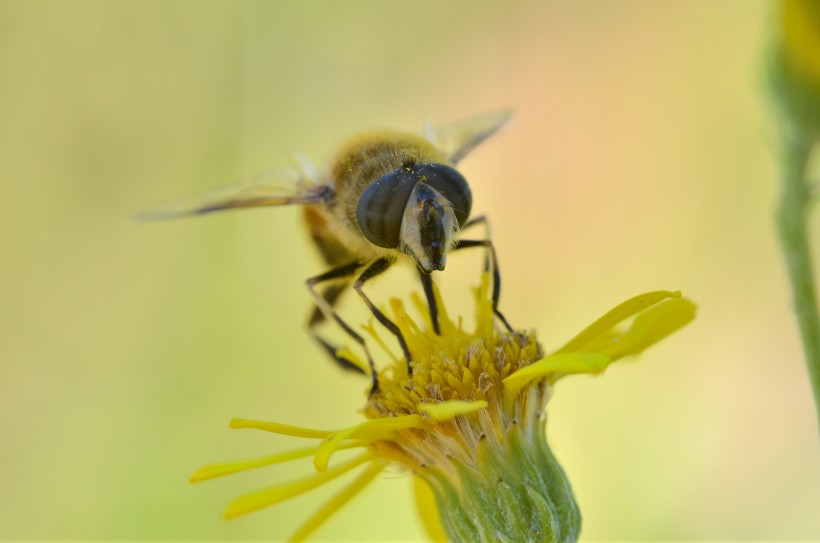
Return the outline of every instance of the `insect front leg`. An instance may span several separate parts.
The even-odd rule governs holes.
[[[351,328],[334,310],[333,305],[349,281],[363,265],[361,262],[354,262],[333,269],[320,275],[312,277],[306,280],[307,286],[314,298],[317,308],[313,311],[308,324],[310,333],[339,365],[343,368],[364,373],[360,367],[343,356],[337,354],[337,348],[318,334],[315,329],[325,318],[334,320],[341,328],[361,346],[366,355],[370,370],[372,383],[371,394],[375,393],[378,389],[378,378],[373,360],[365,341],[363,337]],[[322,293],[317,292],[316,286],[320,283],[346,280],[344,285],[332,285]]]
[[[437,335],[441,335],[438,315],[437,303],[435,298],[431,274],[427,273],[419,267],[417,267],[428,304],[428,308],[434,331]]]
[[[379,322],[395,335],[406,359],[407,365],[408,376],[412,376],[412,358],[405,340],[398,326],[384,315],[372,302],[363,291],[363,285],[369,280],[379,275],[385,271],[391,266],[392,262],[384,258],[380,258],[368,266],[354,282],[353,287]]]
[[[433,283],[431,274],[426,273],[418,266],[418,270],[428,304],[428,309],[435,334],[440,335],[440,326],[438,316],[438,310],[433,288]],[[485,215],[480,215],[466,222],[461,228],[462,231],[477,225],[483,224],[485,228],[485,239],[490,240],[490,231],[489,222]],[[497,309],[498,297],[500,286],[500,277],[496,268],[494,275],[494,285],[498,285],[498,289],[494,292],[494,311],[509,329],[509,327],[505,319]],[[485,257],[484,268],[485,272],[490,271],[491,260],[490,257],[490,250]]]
[[[510,332],[516,333],[505,317],[498,309],[501,285],[500,272],[494,246],[491,240],[487,239],[481,240],[459,240],[457,245],[452,251],[475,247],[482,247],[486,248],[488,253],[485,272],[489,266],[493,279],[493,286],[491,299],[493,311],[496,316]]]

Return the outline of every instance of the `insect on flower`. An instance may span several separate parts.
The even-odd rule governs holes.
[[[294,204],[303,205],[303,219],[329,270],[306,280],[316,304],[309,320],[310,333],[342,368],[367,373],[366,369],[326,340],[316,328],[324,321],[332,319],[361,346],[367,358],[373,393],[380,387],[373,360],[364,338],[342,319],[333,308],[341,294],[351,285],[379,322],[395,336],[407,361],[408,374],[412,374],[412,357],[404,336],[399,327],[379,310],[362,290],[366,282],[381,274],[397,261],[408,261],[416,265],[425,293],[435,333],[440,334],[438,313],[431,274],[444,269],[449,251],[480,246],[487,250],[487,265],[493,276],[492,305],[495,316],[512,332],[511,327],[498,309],[500,278],[493,245],[490,239],[460,239],[460,231],[487,222],[484,216],[470,218],[472,195],[466,178],[454,167],[472,150],[508,122],[510,115],[506,110],[436,127],[426,126],[425,137],[399,132],[376,132],[362,135],[349,140],[324,172],[319,172],[305,161],[301,167],[253,177],[222,188],[158,207],[139,216],[145,219],[162,219],[198,215],[231,209]]]

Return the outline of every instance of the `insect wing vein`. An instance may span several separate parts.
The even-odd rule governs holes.
[[[435,126],[425,126],[425,134],[430,141],[445,153],[455,165],[471,152],[474,148],[494,134],[510,121],[512,114],[509,110],[499,110],[460,120],[452,123]]]
[[[166,219],[204,214],[223,210],[254,207],[317,203],[328,199],[333,192],[329,186],[312,182],[302,175],[295,169],[289,168],[280,170],[259,173],[239,180],[233,183],[164,204],[137,215],[136,219],[147,220]]]

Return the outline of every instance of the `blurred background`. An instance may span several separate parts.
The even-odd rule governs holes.
[[[375,126],[419,130],[423,119],[444,122],[504,106],[515,110],[515,121],[462,163],[474,193],[475,211],[489,214],[505,280],[501,306],[516,326],[536,328],[547,350],[557,347],[610,307],[647,289],[680,289],[700,305],[696,322],[635,360],[619,363],[602,376],[563,380],[549,406],[549,439],[575,488],[584,516],[584,540],[819,539],[820,469],[817,426],[771,218],[777,187],[773,129],[760,88],[774,6],[764,0],[683,1],[441,2],[11,1],[0,2],[0,248],[0,539],[282,539],[329,496],[327,488],[227,524],[220,511],[234,496],[311,470],[309,460],[192,486],[186,477],[201,464],[303,446],[298,440],[226,428],[234,415],[329,429],[356,423],[368,382],[336,370],[302,331],[309,298],[303,279],[323,271],[293,208],[253,210],[171,222],[137,223],[129,216],[155,204],[288,163],[287,151],[298,149],[322,164],[346,136]],[[383,477],[317,533],[319,540],[416,540],[424,537],[412,503],[409,478],[396,471]],[[450,313],[471,313],[464,285],[476,283],[479,256],[453,257],[440,280]],[[420,290],[408,270],[387,276],[374,291],[380,299]]]

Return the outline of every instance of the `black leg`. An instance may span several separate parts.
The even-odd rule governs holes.
[[[469,228],[482,223],[485,227],[486,239],[490,239],[490,234],[489,221],[485,215],[479,215],[467,221],[461,228],[462,231]]]
[[[437,335],[441,334],[440,330],[436,300],[434,294],[433,284],[431,274],[426,273],[419,267],[417,267],[427,300],[430,316],[434,331]]]
[[[325,313],[317,306],[314,307],[308,322],[308,328],[311,334],[334,361],[344,369],[353,371],[364,374],[363,369],[346,358],[337,354],[338,348],[327,341],[314,330],[319,324],[325,321]],[[323,291],[322,295],[325,300],[331,307],[334,307],[340,296],[350,286],[350,280],[346,279],[344,282],[337,284],[332,284]]]
[[[472,247],[485,247],[488,251],[488,263],[491,264],[493,280],[492,298],[491,296],[493,312],[496,316],[504,325],[508,331],[515,333],[515,331],[504,316],[498,309],[498,305],[501,285],[500,274],[495,250],[492,241],[488,239],[482,240],[460,240],[453,251]]]
[[[342,282],[328,286],[323,292],[322,295],[325,300],[331,307],[334,307],[340,296],[350,285],[350,280],[348,278]],[[317,325],[325,320],[325,316],[321,309],[315,305],[309,320],[308,325],[311,328]]]
[[[433,289],[433,283],[431,274],[427,274],[420,268],[418,268],[419,275],[423,286],[434,331],[438,335],[440,335],[440,328],[437,305]],[[482,223],[485,227],[485,238],[490,240],[490,234],[489,223],[485,215],[481,215],[468,220],[461,228],[462,231]],[[485,257],[484,270],[490,271],[490,261],[489,254]]]
[[[353,285],[354,290],[358,293],[368,307],[379,322],[395,335],[406,359],[407,365],[408,375],[412,377],[412,358],[404,338],[397,325],[386,317],[372,302],[365,294],[362,287],[369,280],[387,270],[393,262],[386,259],[382,258],[369,265],[356,280]]]
[[[462,231],[480,224],[484,226],[484,239],[490,240],[492,239],[489,221],[485,215],[479,215],[467,221],[461,228]],[[484,266],[484,272],[490,271],[490,256],[489,252],[485,255]]]
[[[323,317],[317,316],[315,310],[311,318],[309,324],[310,333],[332,357],[337,363],[345,369],[350,369],[362,372],[361,368],[349,360],[337,354],[337,349],[315,332],[315,326],[322,322],[324,318],[332,319],[351,337],[361,346],[365,353],[370,368],[372,381],[371,394],[378,390],[378,377],[372,357],[363,337],[352,329],[335,311],[332,306],[341,291],[331,286],[321,295],[315,288],[317,284],[329,281],[349,279],[364,265],[358,261],[332,269],[326,273],[306,279],[306,283],[315,300],[318,309]]]

